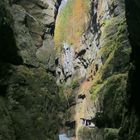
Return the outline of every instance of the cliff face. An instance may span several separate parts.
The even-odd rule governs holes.
[[[58,53],[58,63],[56,71],[58,80],[57,82],[61,84],[62,83],[68,85],[73,88],[72,92],[75,96],[76,105],[69,108],[76,110],[75,111],[75,115],[71,117],[77,121],[76,133],[77,137],[81,140],[89,139],[105,139],[105,140],[118,138],[118,134],[121,123],[124,113],[123,114],[126,93],[127,80],[128,80],[129,65],[131,49],[127,35],[126,21],[125,14],[125,2],[121,0],[119,1],[106,0],[92,1],[77,1],[70,1],[64,4],[60,10],[57,19],[56,24],[57,22],[55,33],[55,43],[56,49]],[[79,118],[83,118],[91,120],[97,128],[91,129],[82,125]],[[83,95],[86,97],[84,99],[78,98]],[[75,9],[77,3],[79,3],[79,7]],[[61,26],[65,28],[60,31]],[[66,23],[62,22],[66,19]],[[66,12],[70,12],[67,15]],[[65,11],[63,14],[63,10]]]
[[[39,55],[42,50],[46,42],[48,39],[48,43],[45,47],[51,48],[51,45],[53,33],[53,28],[55,20],[55,3],[43,3],[46,1],[17,1],[13,3],[9,4],[7,0],[2,0],[0,3],[0,115],[0,139],[3,140],[40,140],[45,140],[47,139],[52,140],[57,139],[58,130],[60,129],[64,114],[66,107],[65,99],[63,94],[60,90],[55,81],[55,77],[50,73],[48,71],[50,67],[49,63],[51,59],[49,59],[50,52],[47,54],[46,59],[40,59]],[[49,65],[43,65],[47,63]],[[48,10],[50,12],[45,12]],[[53,65],[53,62],[50,63]]]
[[[125,1],[126,5],[126,15],[128,27],[129,37],[130,42],[132,47],[131,62],[131,68],[129,74],[129,78],[127,88],[127,94],[125,97],[125,114],[122,123],[122,128],[120,132],[120,138],[121,140],[126,139],[132,140],[136,139],[136,140],[140,139],[139,132],[140,134],[140,129],[138,124],[140,123],[140,112],[138,108],[139,108],[139,101],[140,97],[139,92],[139,76],[140,64],[139,60],[140,60],[138,52],[139,54],[140,50],[140,40],[139,42],[140,30],[139,26],[140,20],[140,2],[137,0],[133,1],[129,0],[131,1]]]
[[[29,56],[31,57],[33,53],[37,56],[33,58],[32,61],[36,61],[35,59],[37,58],[39,62],[44,64],[45,66],[46,64],[47,69],[52,69],[50,70],[54,71],[54,64],[55,56],[54,47],[53,36],[54,32],[55,20],[56,17],[59,4],[57,1],[34,0],[30,1],[24,0],[19,0],[21,1],[16,1],[12,6],[11,13],[13,14],[15,31],[17,35],[16,39],[20,48],[26,46],[27,52],[23,51],[21,55],[23,55],[23,58],[27,57],[28,53],[30,52]],[[29,44],[28,42],[29,48],[26,43],[24,44],[22,43],[27,41],[28,40]],[[26,33],[25,28],[29,29],[28,30],[28,33]],[[30,58],[26,58],[28,59],[24,61],[29,61]],[[31,38],[29,41],[29,35],[31,36]],[[28,38],[26,40],[25,36]],[[20,28],[19,24],[21,24]],[[29,49],[30,47],[31,49],[30,51]],[[28,35],[25,34],[30,34]],[[22,36],[23,38],[20,37]],[[34,51],[33,49],[34,46]]]
[[[53,140],[57,139],[59,131],[63,130],[71,137],[81,140],[122,140],[126,139],[131,140],[139,140],[139,96],[138,92],[139,70],[139,23],[140,19],[139,14],[140,5],[138,0],[133,1],[113,0],[29,0],[2,0],[0,3],[0,115],[0,140]],[[85,126],[81,121],[82,118],[92,121],[92,126]]]

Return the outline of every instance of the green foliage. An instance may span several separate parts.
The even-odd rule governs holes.
[[[11,77],[8,77],[9,79],[7,83],[8,88],[7,88],[5,97],[0,97],[1,100],[0,107],[1,108],[0,113],[4,115],[0,117],[0,120],[3,120],[0,129],[1,138],[5,140],[15,140],[13,139],[23,140],[27,139],[28,140],[37,140],[39,139],[44,140],[48,139],[53,140],[57,139],[58,130],[62,126],[61,122],[63,122],[63,113],[65,113],[66,107],[66,101],[63,93],[56,85],[54,77],[51,75],[46,73],[45,69],[41,68],[32,68],[30,69],[24,66],[19,66],[15,67],[15,65],[12,69],[13,73],[12,71]]]
[[[98,93],[99,93],[103,86],[103,84],[99,84],[92,86],[92,88],[90,90],[90,94],[92,94],[91,99],[94,101],[96,98]]]
[[[79,81],[77,80],[74,81],[73,80],[71,85],[72,89],[74,89],[78,87],[79,85]]]
[[[81,126],[78,130],[78,138],[81,139],[91,139],[92,137],[92,132],[94,135],[94,129],[90,129],[87,127]]]
[[[124,74],[120,74],[114,75],[105,80],[102,84],[98,84],[93,86],[91,91],[92,97],[93,101],[94,100],[98,97],[100,98],[100,102],[102,106],[101,107],[104,112],[104,126],[115,127],[119,127],[120,123],[121,123],[123,107],[123,98],[126,93],[126,87],[128,74],[126,73]]]
[[[119,129],[107,128],[103,129],[99,129],[97,128],[91,129],[87,127],[83,127],[83,126],[79,128],[78,133],[78,138],[81,140],[92,140],[96,138],[97,139],[112,140],[117,140],[118,136],[118,133]]]
[[[104,139],[104,135],[103,137],[104,133],[104,131],[105,130],[96,128],[92,129],[87,127],[83,127],[83,126],[79,128],[78,131],[78,139],[83,140],[94,140],[95,138],[100,140],[101,138],[101,140]]]
[[[113,51],[114,49],[120,47],[121,43],[127,39],[126,36],[126,25],[125,21],[126,22],[123,18],[124,17],[119,17],[117,18],[113,18],[110,20],[105,20],[103,33],[102,36],[103,42],[102,47],[99,53],[102,57],[103,63],[105,63],[105,62],[109,56]]]
[[[99,52],[97,56],[101,56],[103,64],[101,68],[99,70],[95,78],[95,83],[98,83],[99,81],[103,81],[110,76],[114,74],[124,73],[125,72],[129,70],[129,61],[130,57],[131,49],[127,36],[126,27],[126,21],[125,21],[123,16],[121,15],[116,18],[112,18],[112,19],[106,21],[103,29],[102,40],[102,47]]]
[[[104,140],[117,140],[118,138],[118,133],[119,129],[105,128],[104,131]]]
[[[123,12],[122,14],[117,17],[111,18],[109,20],[105,20],[102,29],[101,41],[102,47],[99,52],[98,55],[102,60],[103,64],[99,69],[95,76],[94,80],[93,81],[93,85],[90,91],[91,95],[91,98],[94,102],[97,98],[98,103],[99,102],[102,113],[102,117],[96,118],[96,116],[95,115],[94,122],[96,119],[96,126],[100,125],[100,127],[104,128],[104,132],[101,133],[104,135],[104,140],[117,140],[118,138],[118,128],[119,128],[123,117],[124,101],[124,96],[126,96],[126,89],[128,76],[129,66],[129,61],[130,57],[131,49],[127,36],[126,25],[126,23]]]

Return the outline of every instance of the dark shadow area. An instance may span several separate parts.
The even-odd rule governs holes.
[[[21,64],[22,64],[22,59],[18,54],[18,49],[17,49],[15,41],[13,32],[9,25],[3,25],[1,26],[0,27],[0,60],[7,63],[11,63],[16,65]]]
[[[119,140],[129,139],[130,140],[139,140],[140,138],[140,107],[140,94],[139,90],[140,78],[140,1],[138,0],[125,0],[126,8],[126,16],[128,28],[129,37],[130,43],[132,47],[132,52],[130,61],[131,63],[131,67],[129,73],[129,77],[127,85],[127,93],[125,97],[125,111],[124,118],[122,121],[122,127],[120,132],[119,133]]]
[[[13,72],[12,68],[12,64],[15,65],[19,65],[23,63],[22,60],[22,59],[18,54],[18,49],[16,45],[16,42],[13,30],[11,24],[12,26],[12,18],[10,13],[7,7],[9,6],[5,4],[7,3],[6,2],[2,0],[0,3],[0,96],[6,96],[7,92],[8,84],[10,77]]]
[[[128,89],[128,93],[130,96],[129,103],[131,109],[133,106],[140,117],[140,108],[139,110],[140,102],[139,84],[140,82],[140,6],[140,2],[137,0],[137,3],[132,0],[126,1],[126,15],[128,27],[129,37],[130,42],[132,47],[132,51],[131,58],[132,67],[129,74]]]
[[[10,77],[12,73],[12,72],[10,64],[2,62],[1,60],[0,62],[0,96],[1,96],[5,97],[7,93],[8,83]]]

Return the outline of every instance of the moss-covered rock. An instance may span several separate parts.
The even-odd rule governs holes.
[[[104,136],[103,133],[104,135],[104,131],[105,130],[96,128],[92,129],[87,127],[80,127],[78,131],[78,138],[81,140],[94,140],[92,139],[99,140],[104,140]]]
[[[11,8],[6,0],[1,0],[0,5],[1,9],[0,10],[0,47],[0,115],[0,140],[26,140],[53,140],[57,139],[59,129],[63,126],[62,122],[64,118],[64,113],[66,109],[66,102],[65,97],[62,92],[56,84],[55,79],[51,74],[47,72],[46,68],[43,64],[39,64],[35,55],[35,47],[30,36],[29,31],[25,25],[25,11],[22,7],[17,5],[13,5],[12,10],[12,15],[10,10]]]
[[[104,140],[117,140],[118,138],[118,133],[119,129],[105,128],[104,131]]]
[[[94,140],[92,139],[99,140],[117,140],[118,138],[118,133],[119,129],[106,128],[102,129],[95,128],[93,129],[86,127],[80,127],[78,131],[78,138],[81,140]]]
[[[106,21],[105,24],[103,32],[103,34],[101,37],[101,41],[102,47],[99,52],[98,55],[101,56],[102,59],[103,65],[97,74],[97,80],[101,81],[114,74],[115,73],[121,73],[127,71],[128,71],[131,49],[127,36],[126,27],[126,22],[124,19],[124,13],[116,18],[112,18],[112,19]]]
[[[14,36],[13,23],[13,19],[11,14],[10,9],[8,5],[8,1],[6,0],[2,0],[0,3],[0,16],[1,14],[0,19],[0,57],[1,61],[7,62],[11,63],[16,64],[22,63],[22,59],[20,55],[18,53],[18,49],[16,45],[15,37]]]
[[[140,38],[139,40],[140,32],[140,25],[139,27],[140,19],[140,1],[138,0],[128,0],[130,1],[125,0],[126,8],[126,15],[128,27],[129,37],[132,48],[131,60],[132,66],[129,72],[129,77],[127,87],[127,92],[124,99],[125,100],[125,104],[124,117],[122,121],[122,126],[119,133],[119,140],[125,140],[123,139],[134,140],[139,140],[140,138],[140,118],[139,101],[140,97],[139,90],[139,82],[140,72],[139,74],[140,68],[140,54],[139,56],[140,48]]]
[[[119,127],[121,122],[122,117],[123,105],[123,98],[126,93],[127,72],[126,74],[121,74],[115,75],[109,78],[101,84],[95,86],[94,88],[94,85],[91,91],[92,97],[92,98],[94,101],[98,98],[100,106],[100,108],[102,108],[103,113],[102,120],[97,120],[100,119],[102,118],[96,118],[96,115],[95,118],[96,122],[95,122],[98,127],[106,127],[104,126],[111,127]]]
[[[64,112],[66,108],[66,104],[62,93],[60,93],[58,88],[53,77],[49,74],[46,73],[45,69],[41,68],[35,69],[37,68],[34,68],[30,69],[24,66],[12,66],[12,74],[11,76],[7,82],[7,88],[4,97],[0,97],[2,101],[0,105],[1,107],[1,112],[3,115],[3,119],[1,115],[1,119],[2,119],[6,120],[2,122],[2,126],[4,126],[0,128],[0,131],[2,139],[9,140],[13,139],[26,140],[24,139],[31,140],[39,140],[37,139],[45,140],[46,138],[51,139],[56,139],[58,132],[59,128],[61,127],[61,123],[63,119],[62,111],[63,112]],[[9,126],[12,125],[12,127]],[[6,138],[3,137],[8,137]]]
[[[117,140],[118,138],[118,129],[120,128],[124,113],[123,114],[124,108],[124,98],[126,94],[126,90],[128,77],[129,65],[131,49],[127,35],[126,22],[124,12],[124,5],[122,4],[120,8],[121,8],[122,12],[115,16],[103,20],[102,26],[101,29],[102,32],[100,38],[100,43],[101,47],[97,55],[99,59],[101,57],[102,62],[102,66],[100,67],[99,68],[93,79],[93,85],[90,91],[91,95],[91,98],[95,104],[97,111],[94,116],[93,121],[98,128],[111,128],[109,129],[105,129],[103,133],[104,137],[104,139],[109,140]],[[124,3],[119,1],[118,3]]]

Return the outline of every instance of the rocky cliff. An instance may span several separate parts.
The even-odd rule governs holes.
[[[45,53],[47,49],[53,50],[52,41],[56,12],[56,7],[55,9],[56,2],[36,1],[13,1],[10,3],[6,0],[2,0],[0,3],[0,115],[0,140],[47,140],[52,140],[57,139],[59,129],[61,128],[65,110],[66,108],[66,102],[63,93],[60,88],[56,85],[55,78],[52,73],[53,69],[51,69],[51,74],[49,69],[54,66],[54,58],[49,55],[53,55],[53,51],[51,52]],[[43,52],[41,56],[40,55],[41,52]]]
[[[139,14],[140,5],[138,0],[133,1],[115,0],[23,0],[2,0],[0,3],[0,115],[0,140],[53,140],[57,139],[59,133],[64,132],[72,139],[85,140],[139,140],[140,129],[139,128],[139,96],[138,92],[139,70],[139,23],[140,19]],[[91,125],[83,123],[83,119],[90,121]]]
[[[125,97],[125,113],[124,117],[122,121],[122,125],[120,133],[120,139],[122,140],[124,139],[133,140],[137,139],[136,140],[140,139],[140,134],[139,136],[140,130],[139,126],[140,120],[140,113],[138,107],[139,109],[139,98],[140,100],[139,91],[139,74],[140,64],[139,60],[140,60],[138,52],[139,54],[140,50],[140,44],[139,40],[140,32],[139,24],[140,20],[140,2],[137,0],[133,1],[129,0],[131,1],[125,1],[126,7],[126,16],[128,28],[129,35],[129,39],[132,47],[131,62],[131,68],[129,72],[129,78],[127,86],[127,93]]]
[[[119,128],[121,127],[121,122],[123,118],[124,102],[124,98],[126,95],[126,89],[128,77],[131,48],[127,35],[128,34],[127,30],[125,14],[125,2],[120,0],[120,1],[105,0],[93,1],[88,0],[86,1],[82,1],[78,0],[74,1],[70,0],[62,6],[59,12],[56,23],[57,23],[55,33],[55,43],[56,49],[58,53],[58,65],[56,69],[58,83],[62,84],[63,83],[73,88],[72,92],[75,96],[76,105],[72,106],[75,111],[75,116],[72,117],[77,121],[76,130],[76,136],[81,140],[89,139],[87,140],[98,139],[114,139],[118,137]],[[82,125],[79,118],[84,118],[92,121],[97,128],[91,129]],[[82,99],[78,97],[83,96],[84,94],[85,98],[81,100]],[[67,19],[64,27],[63,20]],[[78,6],[74,6],[77,4],[78,2]],[[63,27],[65,28],[59,31]],[[63,10],[65,11],[63,14]]]

